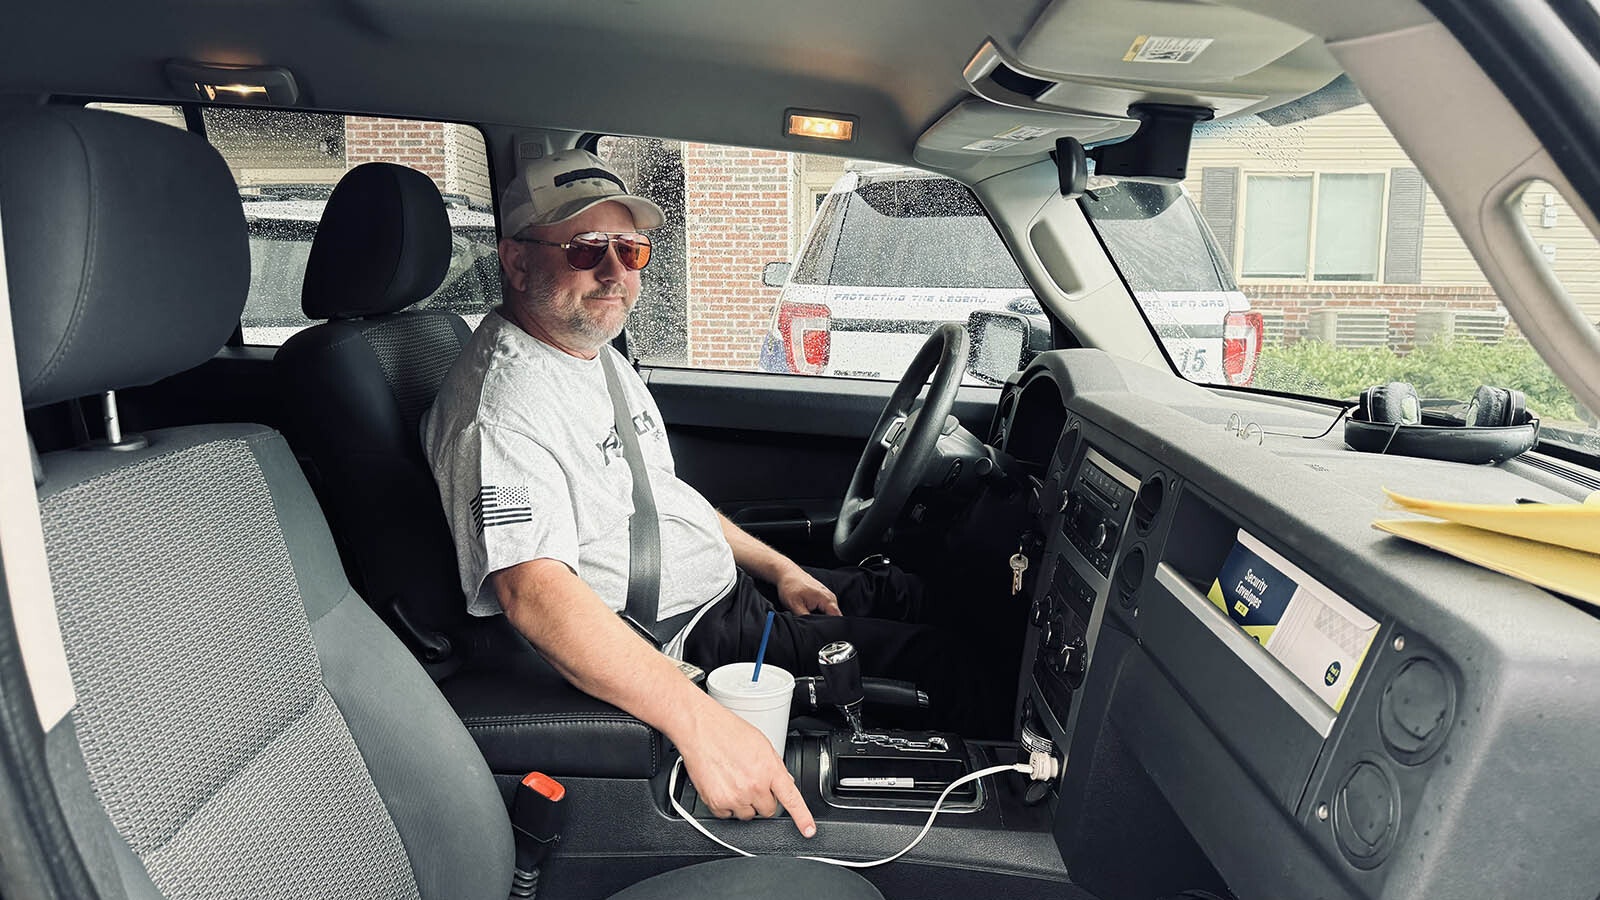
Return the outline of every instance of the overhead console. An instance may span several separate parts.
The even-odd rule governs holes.
[[[1205,4],[1151,0],[1053,0],[1017,43],[992,38],[977,49],[962,71],[969,91],[976,96],[955,106],[919,138],[914,157],[922,164],[950,170],[966,169],[985,159],[994,167],[1009,157],[1043,157],[1060,137],[1072,137],[1089,146],[1122,140],[1135,133],[1141,122],[1129,110],[1146,104],[1205,110],[1207,118],[1223,118],[1278,106],[1324,87],[1342,71],[1319,40],[1307,32],[1248,10]]]
[[[1379,534],[1369,524],[1382,511],[1382,486],[1424,494],[1450,483],[1453,497],[1571,499],[1506,469],[1358,455],[1324,432],[1326,413],[1239,394],[1218,395],[1092,351],[1046,353],[1007,389],[994,431],[1041,480],[1038,551],[1017,709],[1019,738],[1067,758],[1065,773],[1051,793],[1058,842],[1075,882],[1103,898],[1161,896],[1189,889],[1228,890],[1240,897],[1531,896],[1522,885],[1545,885],[1539,896],[1593,896],[1600,882],[1573,862],[1584,852],[1564,821],[1600,822],[1571,791],[1600,792],[1587,744],[1600,739],[1600,703],[1584,685],[1600,675],[1600,620],[1541,591]],[[1546,867],[1478,885],[1484,857],[1513,847]],[[1231,416],[1265,422],[1275,441],[1242,441],[1224,426]],[[1052,428],[1059,438],[1046,445],[1036,435]]]

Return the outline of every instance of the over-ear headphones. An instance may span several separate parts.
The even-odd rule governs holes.
[[[1526,397],[1522,391],[1484,385],[1477,388],[1462,420],[1426,413],[1414,387],[1402,381],[1365,389],[1345,425],[1345,442],[1353,449],[1365,452],[1386,453],[1468,463],[1497,463],[1531,449],[1537,441],[1539,421],[1526,407]]]

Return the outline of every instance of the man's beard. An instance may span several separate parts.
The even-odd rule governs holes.
[[[599,315],[588,310],[583,304],[584,300],[602,296],[626,296],[625,292],[617,294],[597,294],[581,296],[573,308],[565,310],[557,309],[559,291],[552,276],[538,269],[529,271],[529,283],[524,296],[530,310],[536,310],[545,317],[556,320],[571,335],[592,343],[590,349],[595,349],[615,339],[625,328],[627,317],[626,313],[612,326],[603,321]]]

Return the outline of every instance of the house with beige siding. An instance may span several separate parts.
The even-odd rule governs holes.
[[[1437,336],[1496,341],[1514,328],[1436,197],[1371,107],[1363,105],[1280,127],[1220,123],[1200,128],[1192,145],[1186,187],[1196,201],[1247,297],[1266,317],[1269,342],[1289,342],[1310,336],[1344,346],[1386,346],[1402,351]],[[1600,323],[1600,276],[1595,239],[1555,191],[1540,182],[1522,195],[1523,217],[1531,238],[1589,319]]]

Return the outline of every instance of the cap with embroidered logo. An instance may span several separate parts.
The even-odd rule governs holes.
[[[613,200],[628,208],[633,217],[635,230],[650,230],[664,223],[662,210],[652,201],[629,193],[622,179],[593,154],[581,149],[570,149],[527,162],[517,177],[504,191],[501,198],[502,234],[507,237],[515,235],[530,226],[552,225],[577,216],[599,203]]]

